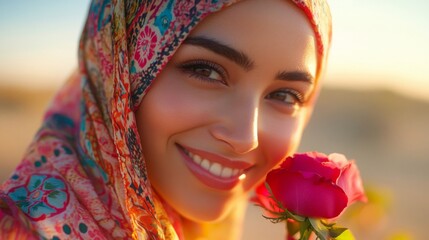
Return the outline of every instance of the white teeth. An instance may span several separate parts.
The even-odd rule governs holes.
[[[210,168],[210,163],[207,159],[203,159],[200,165],[201,165],[201,167],[207,170],[211,169]]]
[[[212,175],[220,176],[221,174],[222,168],[220,164],[218,163],[213,163],[211,167],[210,168],[210,173],[214,174]]]
[[[234,169],[227,167],[225,167],[220,164],[216,162],[213,163],[206,159],[204,159],[198,155],[192,153],[187,151],[185,151],[187,155],[191,157],[195,163],[199,165],[204,169],[208,171],[212,174],[219,177],[225,178],[229,178],[240,175],[240,170],[238,169]]]
[[[197,155],[196,155],[192,156],[192,157],[195,163],[200,164],[202,161],[201,157]]]
[[[227,167],[225,167],[222,172],[221,177],[226,178],[228,178],[232,176],[232,169]]]

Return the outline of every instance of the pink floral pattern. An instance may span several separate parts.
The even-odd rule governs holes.
[[[138,38],[137,43],[136,49],[135,58],[141,68],[145,67],[148,61],[149,61],[153,58],[154,54],[154,50],[157,44],[157,39],[158,39],[157,35],[153,29],[149,26],[145,26],[144,30],[142,31],[141,32]]]

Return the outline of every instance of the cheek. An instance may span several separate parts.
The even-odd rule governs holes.
[[[261,142],[264,154],[266,157],[266,163],[270,169],[270,170],[275,167],[283,160],[295,152],[299,145],[303,131],[305,123],[305,114],[299,114],[298,116],[280,119],[276,119],[272,120],[265,124],[263,131],[260,133],[261,138]]]
[[[159,79],[145,98],[144,98],[140,107],[142,113],[138,113],[148,124],[147,128],[156,129],[164,134],[171,134],[178,133],[194,126],[195,126],[197,120],[204,119],[204,109],[210,109],[210,106],[205,106],[203,102],[198,100],[198,96],[194,93],[192,89],[180,83],[185,80],[166,76],[163,78]]]

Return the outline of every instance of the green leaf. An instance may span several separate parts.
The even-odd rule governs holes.
[[[327,222],[327,221],[322,219],[321,222],[322,224],[329,228],[333,227],[333,226],[337,224],[334,222]]]
[[[291,235],[295,235],[300,229],[300,223],[295,221],[288,221],[287,224],[287,230],[290,236]]]
[[[306,220],[306,218],[295,214],[287,210],[286,209],[288,216],[289,214],[289,217],[297,221],[302,222]]]
[[[314,230],[315,234],[316,232],[317,237],[321,239],[322,240],[328,240],[329,238],[329,232],[326,226],[322,224],[321,220],[320,219],[310,218],[309,217],[309,221]]]
[[[300,225],[300,231],[299,229],[301,236],[304,235],[304,234],[308,229],[310,226],[310,224],[308,220],[301,222]]]
[[[355,238],[350,230],[346,229],[348,230],[345,230],[342,234],[335,238],[333,239],[338,240],[355,240]]]
[[[311,235],[312,231],[311,229],[307,229],[302,233],[301,234],[299,240],[309,240],[309,239]]]
[[[347,228],[341,227],[331,227],[329,230],[329,236],[333,238],[337,238],[339,236],[345,231],[347,230]]]

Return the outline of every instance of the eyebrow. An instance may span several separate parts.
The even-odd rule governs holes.
[[[247,71],[251,70],[254,66],[254,62],[244,53],[229,46],[216,40],[208,38],[201,36],[190,36],[185,39],[183,43],[198,46],[203,47],[217,54],[219,54],[227,58],[236,63],[240,66]],[[276,74],[276,79],[288,81],[300,81],[307,82],[311,84],[314,82],[314,77],[309,73],[305,71],[282,71]]]
[[[216,40],[215,40],[200,36],[193,37],[189,37],[184,40],[184,43],[193,45],[203,47],[217,54],[219,54],[238,64],[240,66],[247,71],[251,70],[254,66],[253,61],[244,53]]]
[[[277,72],[276,79],[290,81],[300,81],[307,82],[311,84],[314,83],[314,77],[309,73],[305,71],[283,71],[278,73]]]

